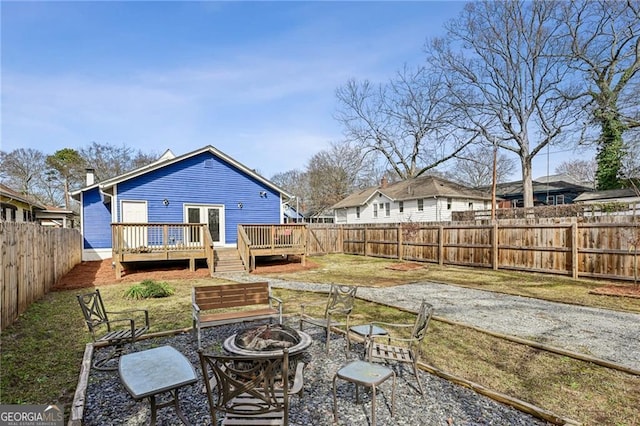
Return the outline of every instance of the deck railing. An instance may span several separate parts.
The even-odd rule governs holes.
[[[190,260],[190,269],[194,270],[196,259],[206,259],[211,273],[214,269],[214,259],[213,244],[209,229],[207,224],[175,223],[113,223],[112,228],[112,253],[116,269],[116,277],[120,279],[123,269],[123,263],[144,261],[179,260]]]
[[[146,253],[191,250],[205,250],[211,241],[207,224],[169,223],[113,223],[112,228],[112,238],[114,254],[133,253]]]
[[[255,266],[255,256],[261,256],[285,254],[299,254],[303,256],[303,261],[306,254],[307,238],[307,224],[271,224],[259,225],[246,224],[238,226],[238,250],[247,270],[252,270]]]

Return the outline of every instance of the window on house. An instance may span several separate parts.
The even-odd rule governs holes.
[[[378,206],[375,202],[373,205],[373,217],[376,218],[378,217]]]
[[[472,210],[474,209],[473,202],[469,202],[468,205],[468,210]]]
[[[556,196],[556,203],[557,205],[561,205],[565,204],[564,197],[565,196],[561,194]]]
[[[404,209],[404,205],[403,201],[399,201],[398,208],[399,206],[399,212],[402,213],[403,213]]]
[[[386,217],[390,217],[390,203],[385,203],[385,215]]]
[[[452,200],[451,198],[447,198],[447,210],[451,210],[452,206]]]
[[[512,200],[511,199],[511,204],[512,208],[517,208],[518,206],[518,200],[516,199]]]
[[[546,197],[546,204],[549,205],[554,205],[554,196],[551,195]]]
[[[359,220],[360,216],[360,208],[358,205],[356,208],[356,218],[358,218]]]
[[[419,211],[423,211],[424,209],[424,200],[422,199],[418,199],[417,202],[417,210]]]

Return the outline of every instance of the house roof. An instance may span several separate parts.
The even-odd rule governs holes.
[[[0,195],[14,200],[28,204],[41,209],[45,209],[45,206],[28,196],[20,193],[3,184],[0,184]]]
[[[304,216],[298,212],[295,208],[291,206],[285,205],[283,209],[283,212],[286,217],[293,219],[304,219]]]
[[[533,180],[539,183],[547,183],[562,182],[575,185],[581,186],[585,186],[589,187],[590,183],[581,181],[567,174],[556,174],[552,175],[548,175],[539,177]]]
[[[442,197],[474,199],[485,200],[491,200],[491,195],[487,192],[470,188],[438,177],[427,175],[390,184],[384,187],[372,187],[354,193],[332,206],[333,209],[360,206],[366,204],[368,200],[377,193],[381,194],[394,201],[402,201],[425,198]]]
[[[561,180],[547,180],[543,182],[536,180],[532,181],[533,193],[540,193],[573,190],[578,192],[591,191],[592,188],[573,182],[569,182]],[[523,193],[523,186],[522,179],[518,181],[500,183],[496,185],[496,195],[504,197],[519,195]]]
[[[44,205],[42,209],[43,214],[44,213],[59,214],[63,215],[70,214],[74,214],[73,210],[68,210],[63,208],[45,205]]]
[[[75,191],[71,192],[72,196],[78,200],[80,193],[99,186],[101,190],[107,190],[122,182],[131,179],[176,163],[188,158],[208,152],[215,156],[239,169],[262,183],[287,197],[292,197],[292,195],[260,175],[256,171],[251,169],[210,145],[176,157],[169,149],[157,161],[133,170],[120,175],[80,189]]]
[[[586,192],[581,194],[574,199],[574,202],[582,202],[600,200],[609,200],[623,198],[640,198],[640,195],[632,188],[626,188],[622,189],[606,190],[600,191]]]

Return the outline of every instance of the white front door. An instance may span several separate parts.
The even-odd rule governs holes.
[[[207,223],[213,243],[223,244],[225,243],[224,220],[224,206],[198,205],[185,205],[185,221],[188,223]],[[197,232],[190,232],[187,238],[187,243],[200,243],[202,240],[202,236]]]
[[[128,226],[125,224],[135,224],[147,223],[148,219],[147,212],[147,205],[146,201],[122,201],[121,205],[122,217],[121,221],[124,225],[124,235],[123,233],[125,247],[130,248],[138,248],[147,246],[147,228],[143,226]]]

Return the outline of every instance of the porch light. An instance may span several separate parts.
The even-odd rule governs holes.
[[[238,202],[237,206],[238,206],[239,209],[242,209],[243,208],[243,204],[242,202]]]
[[[164,200],[163,198],[163,204],[164,206],[168,206],[170,204],[169,200],[165,198]]]

